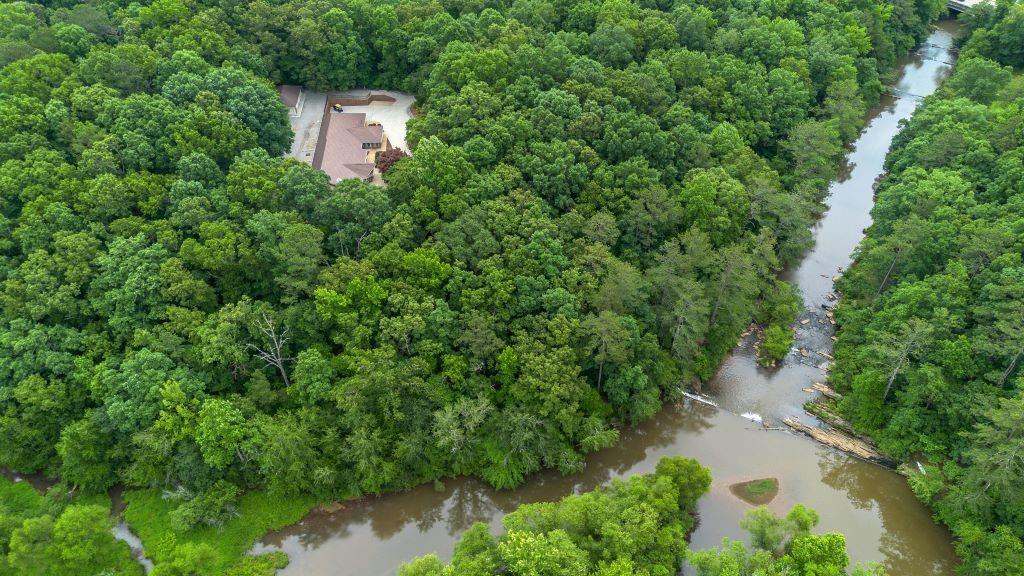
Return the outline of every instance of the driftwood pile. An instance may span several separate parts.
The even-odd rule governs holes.
[[[805,410],[823,422],[823,426],[812,426],[804,423],[795,417],[785,418],[784,423],[794,430],[804,433],[821,443],[869,461],[889,467],[894,467],[898,464],[880,453],[869,438],[857,434],[850,423],[833,410],[834,402],[842,399],[842,395],[823,382],[815,382],[806,391],[819,393],[828,400],[809,400],[804,406]]]
[[[892,465],[891,461],[880,453],[871,445],[864,441],[837,430],[817,427],[804,424],[796,416],[784,418],[783,422],[791,428],[808,435],[818,442],[848,453],[860,458],[888,466]]]

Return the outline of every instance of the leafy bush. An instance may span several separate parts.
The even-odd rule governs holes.
[[[396,162],[405,157],[408,157],[408,153],[404,150],[400,148],[394,148],[382,152],[377,155],[375,165],[382,175],[388,172]]]
[[[794,339],[794,333],[792,329],[788,327],[782,327],[773,324],[764,330],[763,335],[758,350],[758,362],[763,365],[773,365],[785,357],[793,343]]]
[[[776,279],[764,292],[754,321],[764,326],[772,325],[787,326],[794,322],[801,308],[802,300],[798,290],[792,283]]]
[[[238,515],[236,501],[239,494],[238,487],[226,481],[220,480],[208,489],[197,494],[193,494],[183,488],[176,491],[165,492],[165,498],[179,503],[170,516],[172,522],[175,528],[180,531],[185,531],[198,525],[221,526],[230,519]]]
[[[311,509],[315,502],[311,498],[272,494],[268,491],[248,492],[239,495],[236,503],[238,515],[227,518],[221,526],[200,525],[185,531],[177,530],[174,519],[176,502],[164,498],[159,490],[125,491],[125,521],[144,543],[147,556],[159,567],[168,564],[199,564],[199,573],[203,576],[273,576],[277,569],[287,564],[287,557],[280,552],[255,556],[248,555],[254,543],[268,531],[297,522]],[[195,561],[178,560],[187,555]],[[188,543],[188,548],[178,550]]]
[[[695,567],[698,576],[759,576],[767,574],[818,574],[841,575],[848,574],[849,561],[844,536],[838,533],[815,535],[810,532],[820,519],[816,512],[797,503],[784,518],[779,518],[763,506],[748,511],[740,526],[750,533],[753,551],[740,541],[724,539],[721,548],[687,552],[687,561]],[[886,572],[879,566],[855,566],[851,576],[884,576]]]
[[[93,576],[104,572],[123,576],[142,576],[143,569],[132,556],[128,545],[115,539],[111,531],[113,521],[110,516],[110,500],[104,494],[97,498],[69,498],[64,487],[58,486],[45,496],[41,494],[27,482],[14,482],[0,476],[0,575],[39,575],[60,574],[70,576]]]

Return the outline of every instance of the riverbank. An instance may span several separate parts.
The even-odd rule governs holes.
[[[485,522],[496,532],[504,515],[523,503],[555,500],[570,494],[590,490],[610,480],[650,472],[662,456],[684,456],[697,459],[713,472],[710,493],[698,502],[698,524],[691,537],[692,549],[717,547],[723,537],[745,538],[738,525],[749,505],[730,492],[730,485],[758,478],[778,478],[779,492],[768,507],[781,514],[799,502],[817,510],[822,516],[821,530],[845,532],[852,559],[879,562],[894,576],[952,576],[955,559],[947,531],[932,522],[928,510],[917,502],[903,477],[887,469],[841,454],[794,434],[764,431],[759,423],[690,400],[667,408],[653,420],[624,431],[617,446],[592,454],[582,473],[565,477],[554,471],[539,472],[525,486],[512,490],[496,490],[473,478],[451,478],[438,486],[426,485],[404,492],[346,502],[342,511],[313,510],[301,523],[269,533],[253,552],[281,550],[292,560],[279,574],[283,576],[325,574],[340,576],[390,575],[403,561],[434,552],[443,553],[475,522]]]
[[[213,574],[241,573],[267,574],[288,564],[288,559],[283,553],[270,551],[265,554],[251,556],[248,552],[256,541],[269,531],[296,523],[314,507],[315,501],[310,497],[274,495],[264,490],[245,493],[238,499],[235,515],[220,526],[197,527],[182,533],[174,529],[173,504],[163,497],[160,490],[135,490],[124,493],[125,507],[123,515],[127,525],[143,544],[145,555],[157,564],[171,563],[179,559],[185,549],[204,559],[204,573]]]

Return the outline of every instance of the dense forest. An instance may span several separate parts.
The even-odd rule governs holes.
[[[1024,68],[1024,5],[1003,4],[983,6],[964,16],[968,34],[953,74],[938,93],[926,99],[894,143],[886,164],[889,172],[878,191],[873,224],[858,251],[856,262],[839,284],[845,298],[836,315],[840,327],[833,383],[848,394],[842,405],[855,427],[876,437],[886,453],[920,463],[910,467],[912,488],[956,534],[963,575],[1020,575],[1024,560],[1024,317],[1024,79],[1010,67]]]
[[[618,427],[649,418],[689,380],[707,378],[753,319],[780,340],[796,309],[794,291],[774,275],[808,246],[810,224],[843,150],[882,91],[884,75],[945,8],[941,0],[670,1],[248,0],[0,2],[0,467],[59,478],[65,490],[97,494],[116,484],[165,492],[175,530],[216,525],[238,512],[241,497],[254,487],[326,500],[403,488],[454,474],[472,474],[498,487],[514,486],[537,469],[579,470],[585,453],[616,442]],[[381,188],[349,180],[332,187],[323,173],[283,156],[293,136],[273,85],[279,81],[332,89],[368,85],[412,91],[421,114],[408,127],[413,156],[396,161]],[[25,525],[0,531],[4,554]],[[990,39],[988,50],[1014,51]],[[910,273],[900,268],[889,287]]]
[[[523,505],[503,518],[504,533],[495,538],[481,522],[468,529],[455,546],[451,563],[445,564],[435,555],[424,556],[402,566],[397,576],[491,576],[502,573],[537,576],[676,576],[685,558],[700,576],[838,576],[847,574],[849,563],[843,535],[835,533],[817,535],[810,533],[820,518],[814,511],[797,504],[784,518],[777,517],[764,506],[749,510],[740,525],[748,532],[754,548],[750,549],[741,541],[724,540],[721,549],[687,551],[684,537],[693,527],[697,499],[709,490],[711,477],[696,461],[678,458],[663,458],[653,473],[614,481],[608,487],[578,495],[569,496],[558,502]],[[885,576],[882,568],[857,566],[851,576]]]

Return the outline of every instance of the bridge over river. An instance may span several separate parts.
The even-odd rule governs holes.
[[[948,0],[947,5],[951,11],[959,13],[967,10],[967,9],[987,1],[989,0]]]

